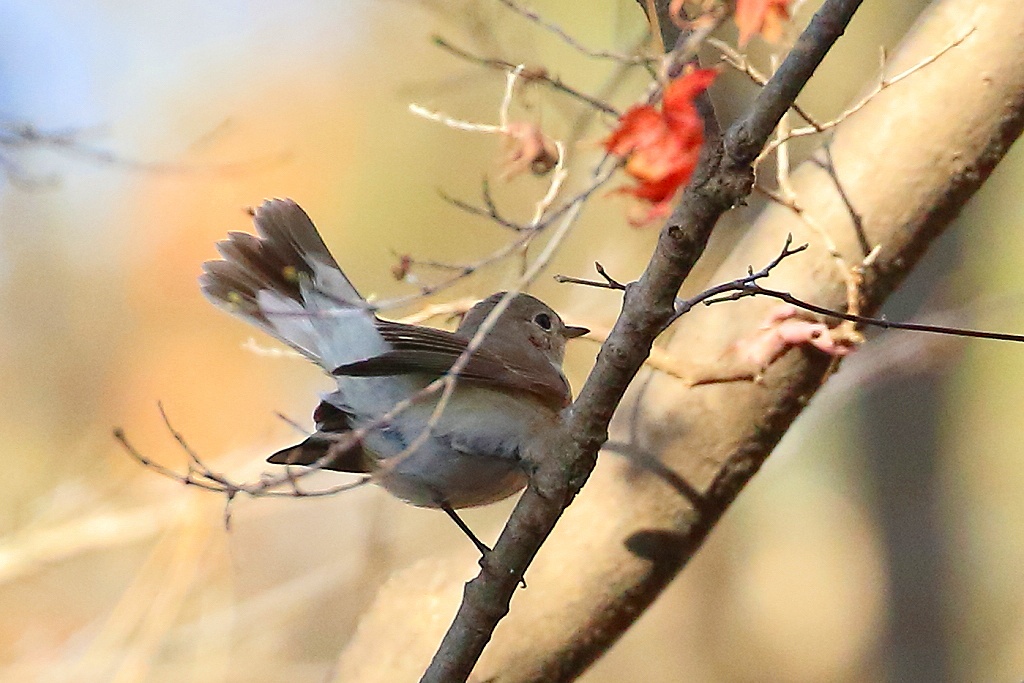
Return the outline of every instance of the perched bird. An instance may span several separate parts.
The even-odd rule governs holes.
[[[443,509],[484,553],[487,549],[458,517],[456,509],[487,504],[507,497],[524,488],[528,476],[522,455],[526,444],[552,428],[571,399],[570,388],[561,368],[566,341],[587,333],[586,328],[569,326],[545,303],[527,294],[516,294],[459,374],[448,405],[429,425],[441,392],[419,397],[424,387],[448,372],[505,293],[494,294],[470,308],[455,332],[379,319],[341,270],[306,213],[292,200],[276,199],[265,201],[253,214],[257,236],[235,231],[216,246],[224,259],[206,262],[199,282],[208,300],[296,349],[334,377],[338,388],[324,395],[314,414],[316,432],[299,444],[269,456],[270,463],[308,466],[326,457],[323,469],[374,474],[374,480],[394,495],[414,505]],[[417,395],[419,400],[389,418],[383,419],[398,403]],[[364,427],[367,433],[357,440],[341,438],[346,433]]]

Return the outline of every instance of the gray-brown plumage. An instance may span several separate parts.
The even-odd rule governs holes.
[[[456,508],[487,503],[511,495],[526,483],[520,457],[524,443],[552,425],[572,397],[561,368],[566,340],[587,332],[583,328],[569,327],[544,302],[525,294],[517,294],[461,371],[451,401],[424,441],[411,453],[405,452],[426,430],[438,395],[418,401],[385,424],[374,424],[398,402],[417,394],[425,385],[448,372],[504,294],[496,293],[471,308],[455,332],[381,320],[343,273],[304,211],[294,201],[269,200],[253,213],[257,236],[233,231],[217,248],[224,259],[205,263],[200,288],[210,300],[296,349],[334,377],[338,389],[324,396],[314,415],[317,431],[304,442],[270,456],[272,463],[309,465],[330,453],[326,468],[350,472],[373,472],[385,488],[416,506]],[[340,434],[373,424],[362,441],[342,451],[338,446]]]

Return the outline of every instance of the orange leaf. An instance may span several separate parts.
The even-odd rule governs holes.
[[[738,43],[741,47],[746,44],[753,35],[760,33],[767,40],[771,42],[777,41],[781,36],[784,23],[790,18],[788,6],[791,0],[737,0],[734,19],[739,31]]]
[[[504,131],[508,141],[508,151],[504,165],[503,178],[508,179],[528,170],[537,175],[544,175],[553,169],[558,161],[558,150],[552,141],[543,134],[537,125],[524,122],[510,122]]]

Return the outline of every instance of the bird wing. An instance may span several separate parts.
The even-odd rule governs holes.
[[[439,376],[446,374],[468,347],[469,339],[458,334],[437,329],[378,320],[377,329],[386,342],[391,346],[391,350],[382,354],[335,368],[331,373],[337,376],[388,376],[408,374],[424,374]],[[461,380],[532,394],[556,410],[566,407],[571,399],[570,390],[564,375],[542,355],[510,358],[495,353],[487,346],[487,341],[473,353],[459,375]]]

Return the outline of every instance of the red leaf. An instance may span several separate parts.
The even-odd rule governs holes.
[[[603,143],[609,153],[628,158],[625,168],[626,172],[638,181],[637,185],[621,190],[653,205],[642,222],[648,222],[667,213],[669,203],[678,189],[688,181],[696,165],[703,141],[703,123],[693,104],[693,98],[706,89],[718,74],[715,70],[700,69],[691,71],[669,83],[665,90],[660,111],[649,104],[632,108],[621,117],[618,126]]]

